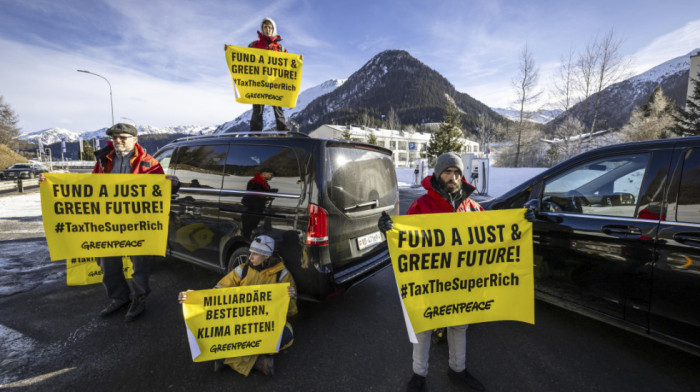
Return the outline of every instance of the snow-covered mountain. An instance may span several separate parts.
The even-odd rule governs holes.
[[[424,65],[404,51],[389,50],[377,55],[347,79],[333,79],[300,92],[295,109],[285,109],[286,118],[301,125],[307,131],[324,123],[353,123],[363,113],[377,118],[394,109],[403,124],[418,124],[442,120],[447,100],[456,104],[468,122],[485,113],[517,120],[517,111],[499,108],[492,109],[464,93],[456,91],[453,85],[438,73]],[[625,124],[634,108],[643,104],[657,86],[661,86],[665,94],[679,106],[685,103],[690,56],[699,53],[699,48],[687,54],[665,62],[643,73],[611,86],[603,91],[598,123],[602,127],[617,128]],[[252,111],[248,110],[233,120],[220,125],[200,126],[183,126],[159,128],[146,125],[139,127],[139,135],[179,134],[192,135],[247,130]],[[19,138],[36,144],[40,139],[45,146],[62,141],[75,142],[81,137],[86,140],[104,136],[105,128],[86,132],[77,132],[62,128],[52,128],[24,134]],[[556,110],[544,110],[533,114],[531,121],[552,125],[559,121]],[[274,118],[271,107],[266,106],[264,116],[264,129],[274,129]],[[571,113],[581,116],[585,108],[582,102],[571,108]],[[585,119],[585,123],[590,124],[590,119]]]
[[[463,125],[467,128],[474,128],[480,116],[485,115],[494,120],[500,120],[501,116],[494,112],[484,104],[465,93],[457,91],[451,83],[439,73],[424,64],[404,50],[386,50],[376,55],[350,76],[346,82],[333,91],[319,97],[307,105],[305,109],[291,116],[291,120],[299,125],[300,132],[308,133],[324,124],[385,124],[393,112],[396,122],[406,125],[417,125],[442,121],[445,117],[447,105],[454,104],[462,115]]]
[[[321,96],[327,94],[333,91],[344,84],[347,79],[331,79],[319,85],[307,89],[300,93],[297,99],[297,105],[293,108],[284,108],[285,117],[289,120],[296,114],[304,110],[310,102]],[[244,130],[249,126],[252,113],[252,109],[245,112],[232,121],[223,124],[217,129],[215,133],[222,133],[231,130]],[[263,114],[263,129],[275,128],[275,120],[272,107],[266,104]]]
[[[700,49],[696,49],[687,54],[667,61],[640,74],[610,86],[602,91],[600,109],[596,128],[619,128],[627,123],[634,108],[644,105],[656,87],[661,87],[664,94],[672,100],[677,107],[685,104],[688,82],[690,63],[690,57],[699,53]],[[579,118],[583,117],[583,113],[586,109],[586,101],[573,105],[571,113]],[[582,121],[589,127],[592,120],[589,109],[589,116]],[[596,97],[594,94],[590,99],[588,107],[591,108]],[[562,119],[558,117],[552,125]]]
[[[557,109],[553,109],[549,110],[542,109],[531,113],[527,113],[528,120],[532,122],[544,124],[552,120],[557,116],[562,113],[562,110]],[[490,108],[499,114],[512,121],[519,121],[520,113],[518,110],[501,108]]]
[[[44,145],[49,145],[63,141],[67,143],[77,142],[80,137],[84,140],[90,140],[96,137],[103,138],[107,136],[105,134],[106,128],[102,128],[94,131],[78,132],[62,128],[52,128],[24,134],[19,139],[38,144],[40,139]],[[218,126],[196,126],[192,125],[160,128],[146,125],[144,126],[138,126],[138,136],[164,134],[173,134],[196,135],[208,134],[213,132]]]
[[[196,126],[192,125],[160,128],[147,125],[138,126],[138,132],[139,136],[149,135],[168,134],[201,135],[219,132],[242,124],[247,127],[250,121],[252,110],[249,110],[230,122],[219,125],[207,126]],[[90,140],[96,137],[104,138],[106,128],[84,132],[77,132],[62,128],[51,128],[21,135],[20,139],[37,144],[41,141],[44,145],[50,145],[65,140],[66,143],[77,142],[80,136],[84,140]],[[302,110],[311,102],[320,96],[331,92],[344,83],[346,79],[332,79],[305,90],[299,94],[295,108],[285,110],[285,116],[288,118]],[[271,107],[266,106],[264,116],[264,129],[274,128],[274,117]]]

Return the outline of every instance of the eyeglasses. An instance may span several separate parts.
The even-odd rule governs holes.
[[[110,138],[114,141],[120,140],[122,141],[126,141],[134,137],[132,136],[113,136]]]

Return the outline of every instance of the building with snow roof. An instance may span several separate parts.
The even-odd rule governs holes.
[[[413,165],[414,160],[421,157],[421,153],[425,151],[430,140],[431,134],[430,132],[391,130],[387,129],[324,124],[315,130],[310,132],[309,136],[318,138],[337,139],[342,139],[346,131],[349,131],[351,141],[367,142],[370,135],[373,134],[377,140],[377,145],[392,150],[394,165],[398,167],[408,167]],[[462,149],[461,153],[474,153],[479,154],[479,143],[465,139],[461,139]]]

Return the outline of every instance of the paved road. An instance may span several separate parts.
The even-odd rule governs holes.
[[[4,341],[0,346],[0,389],[42,391],[72,390],[145,391],[402,391],[411,374],[411,346],[407,340],[393,273],[387,269],[345,294],[323,303],[300,303],[300,315],[293,320],[296,341],[293,347],[275,358],[276,375],[270,379],[253,372],[247,379],[231,371],[213,374],[211,362],[193,363],[190,358],[180,308],[176,301],[177,292],[183,289],[209,288],[219,277],[215,274],[181,262],[170,260],[153,264],[152,290],[147,311],[141,319],[129,325],[123,324],[123,312],[114,318],[102,319],[97,316],[105,301],[102,286],[66,287],[63,282],[47,283],[28,291],[0,298],[0,327]],[[537,301],[535,325],[513,322],[497,322],[472,325],[468,332],[468,367],[491,391],[697,391],[700,384],[700,359],[642,337]],[[431,391],[459,391],[445,376],[447,368],[447,345],[443,343],[432,347],[429,386]],[[410,190],[402,190],[402,209],[411,197]]]

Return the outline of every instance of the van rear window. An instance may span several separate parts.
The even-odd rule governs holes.
[[[341,210],[347,212],[356,212],[373,208],[391,206],[395,205],[398,199],[398,188],[395,169],[390,156],[382,152],[348,146],[350,147],[328,147],[327,152],[327,193],[332,203]]]

